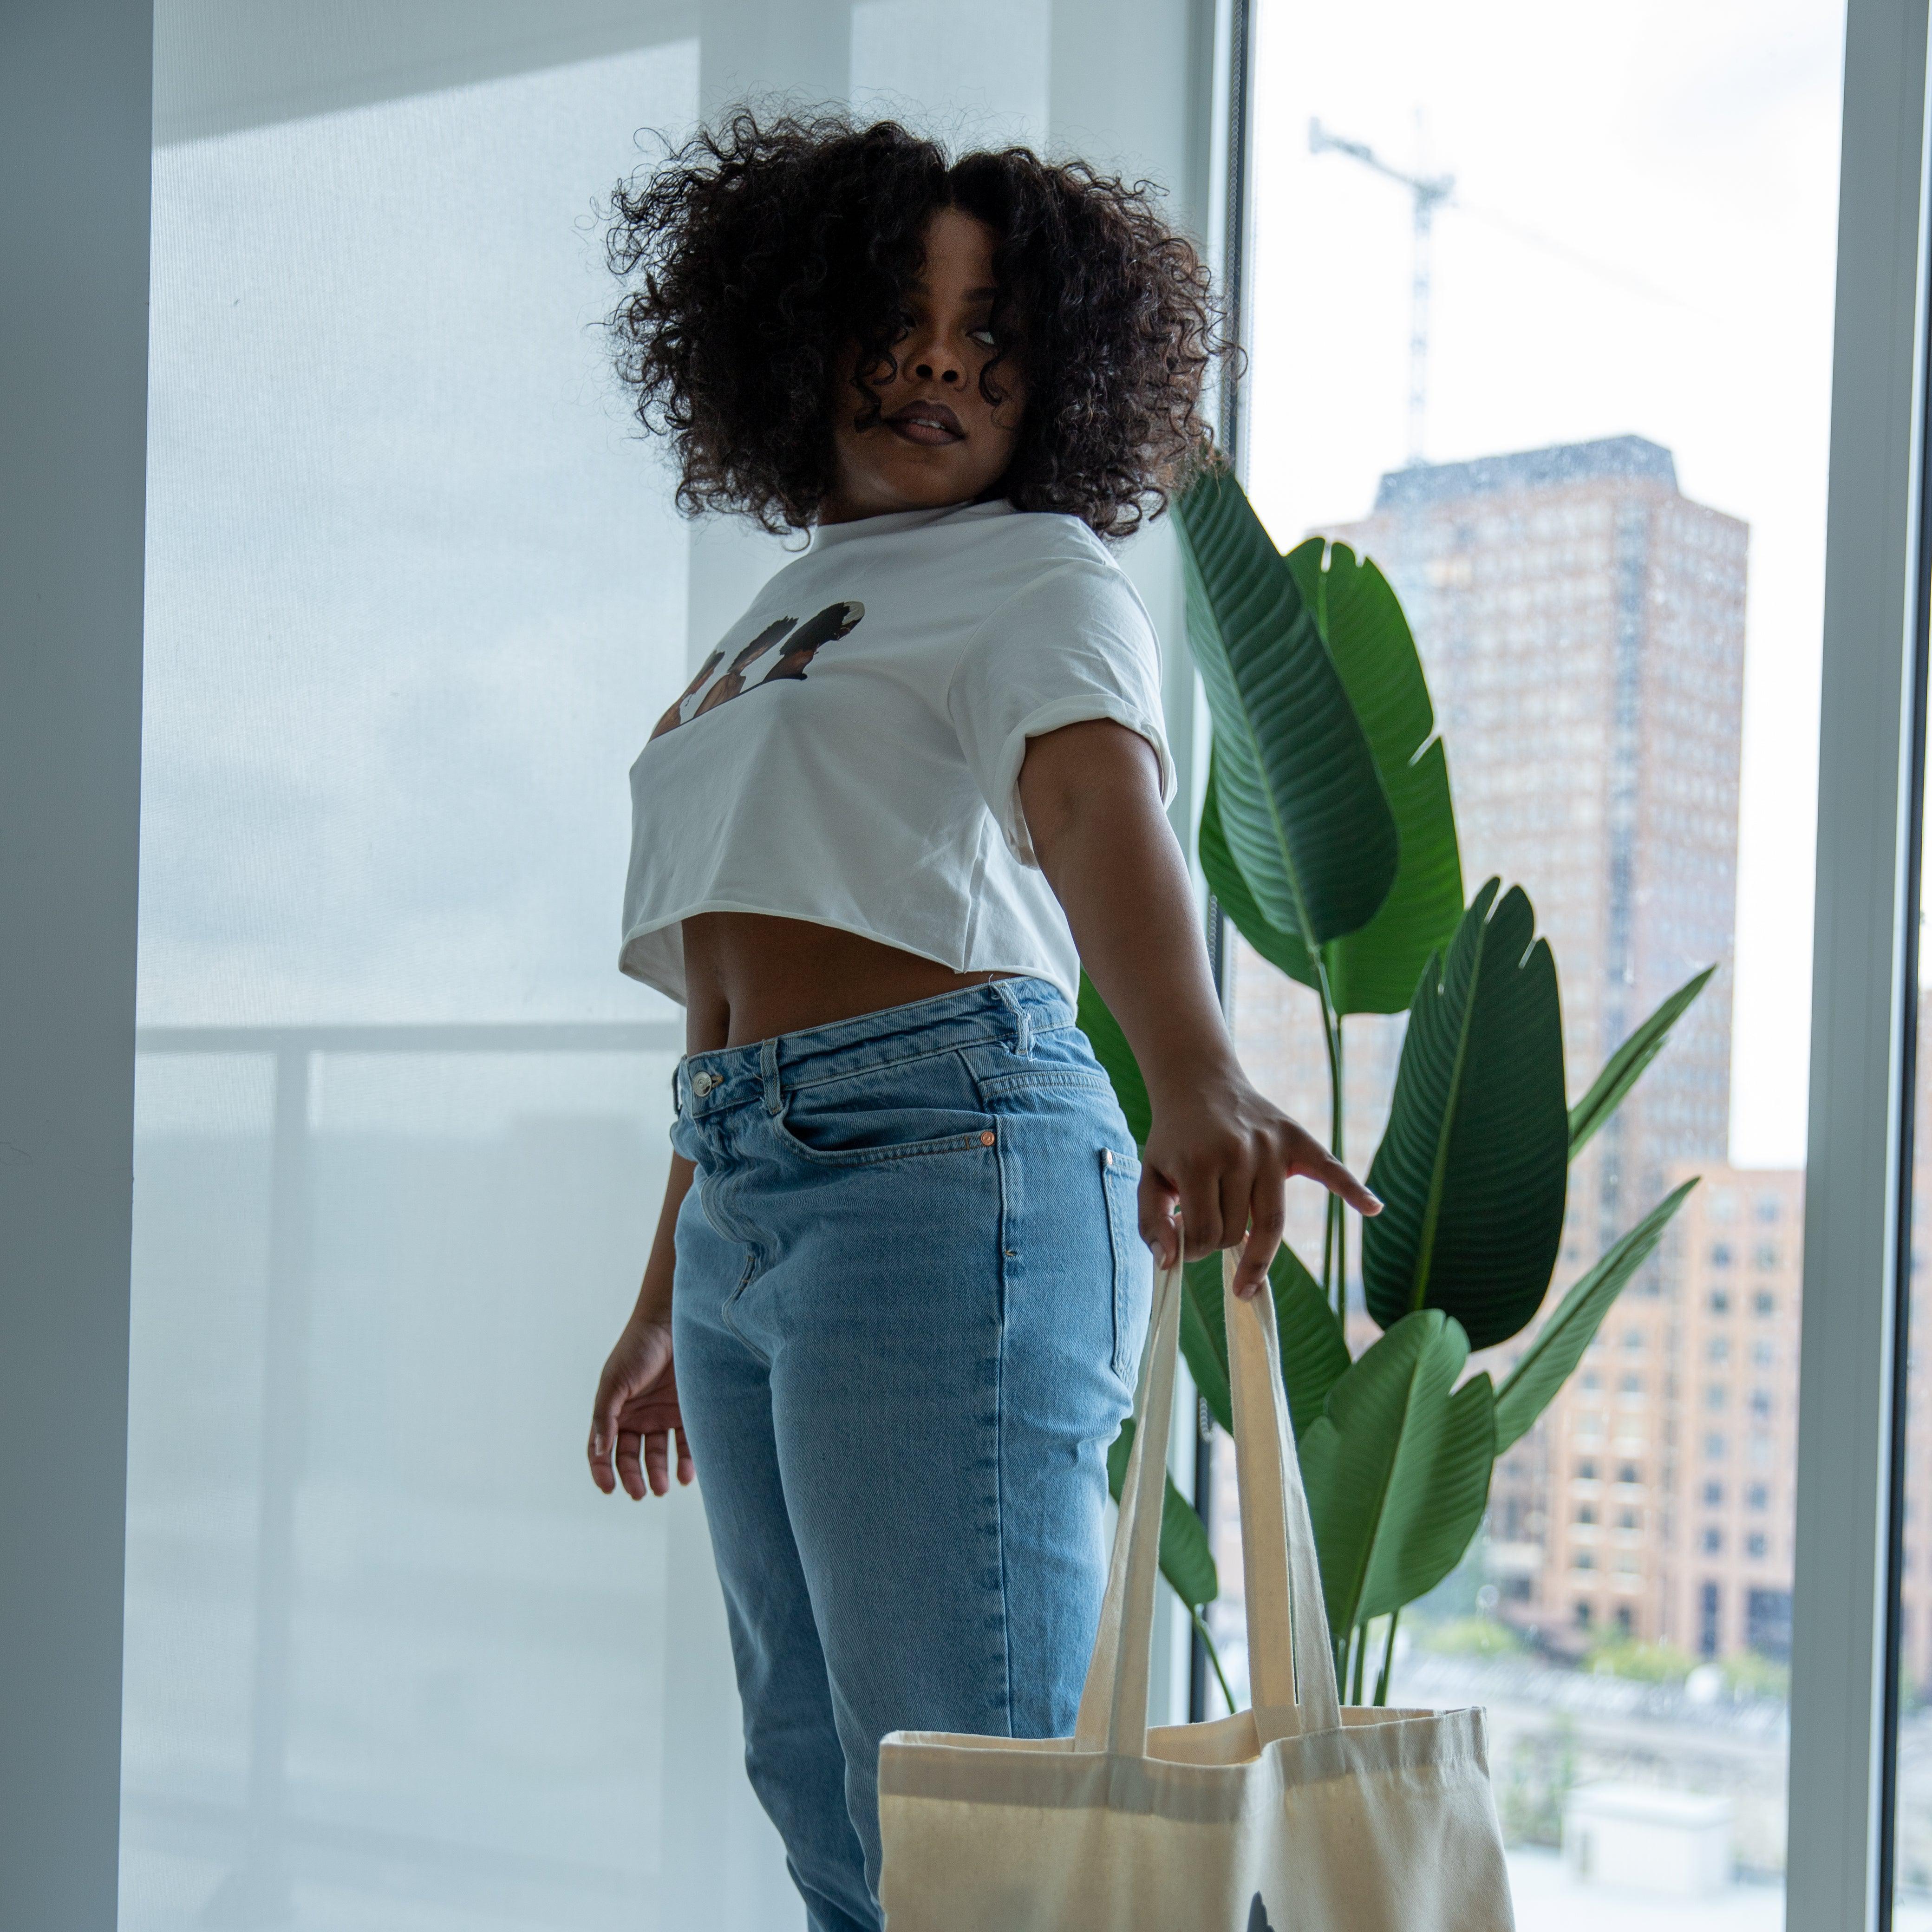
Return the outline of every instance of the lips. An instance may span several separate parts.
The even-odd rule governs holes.
[[[903,439],[928,447],[939,447],[964,440],[964,430],[953,410],[942,402],[920,400],[910,404],[884,419],[886,425]]]

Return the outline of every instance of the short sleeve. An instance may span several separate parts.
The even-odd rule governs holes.
[[[1028,866],[1038,866],[1018,796],[1018,778],[1028,740],[1075,723],[1109,718],[1142,736],[1156,754],[1163,804],[1173,796],[1176,779],[1162,724],[1159,648],[1152,621],[1124,573],[1108,561],[1076,560],[1050,568],[1006,600],[968,641],[947,692],[947,710],[968,764],[1014,856]]]

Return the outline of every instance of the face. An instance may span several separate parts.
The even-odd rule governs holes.
[[[1017,357],[1009,356],[993,377],[1004,400],[995,407],[980,393],[980,376],[998,348],[991,327],[996,292],[993,269],[995,234],[986,224],[955,208],[936,214],[926,232],[926,260],[920,277],[907,291],[907,311],[892,349],[896,373],[872,372],[880,418],[869,427],[857,426],[862,408],[848,381],[841,380],[831,403],[836,481],[820,516],[824,523],[977,500],[998,482],[1011,462],[1025,398]]]

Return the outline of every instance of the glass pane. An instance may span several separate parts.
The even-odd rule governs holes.
[[[596,320],[610,304],[591,203],[636,161],[635,130],[694,114],[694,50],[673,46],[165,147],[155,155],[150,539],[122,1923],[134,1932],[200,1923],[407,1928],[588,1925],[634,1916],[662,1869],[669,1514],[600,1505],[580,1458],[590,1383],[633,1293],[664,1173],[669,1076],[682,1026],[614,973],[616,893],[625,862],[626,771],[640,728],[682,686],[686,540],[611,391]],[[614,1749],[613,1710],[646,1743]]]
[[[1563,1069],[1570,1106],[1663,1000],[1707,966],[1718,969],[1631,1094],[1574,1158],[1547,1296],[1465,1372],[1506,1377],[1572,1284],[1683,1181],[1701,1176],[1653,1254],[1636,1267],[1560,1391],[1495,1464],[1484,1522],[1461,1561],[1398,1618],[1388,1694],[1396,1704],[1487,1706],[1492,1766],[1524,1932],[1781,1925],[1815,731],[1838,142],[1840,0],[1791,0],[1772,9],[1564,10],[1488,1],[1450,10],[1392,0],[1340,10],[1268,0],[1261,17],[1249,486],[1284,550],[1317,532],[1377,565],[1408,614],[1446,752],[1467,899],[1492,876],[1527,892],[1561,981]],[[1259,1083],[1312,1127],[1330,1131],[1331,1083],[1317,998],[1243,943],[1234,947],[1232,1012],[1240,1048]],[[1344,1018],[1342,1138],[1359,1171],[1381,1144],[1406,1040],[1404,1016],[1360,1011]],[[1358,1223],[1346,1244],[1347,1340],[1358,1359],[1382,1330],[1366,1309]],[[1298,1202],[1291,1240],[1319,1274],[1324,1229],[1312,1189]],[[1240,1610],[1226,1591],[1210,1624],[1238,1667]],[[1390,1634],[1378,1618],[1360,1648],[1368,1702]],[[1226,1506],[1216,1521],[1228,1580],[1238,1577]],[[1460,1153],[1444,1186],[1475,1185]]]

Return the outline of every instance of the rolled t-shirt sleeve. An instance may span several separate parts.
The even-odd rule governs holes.
[[[1072,724],[1106,718],[1142,736],[1156,754],[1163,805],[1172,798],[1176,779],[1162,724],[1159,646],[1150,618],[1124,572],[1108,562],[1076,560],[1050,568],[1005,601],[968,641],[948,687],[946,705],[965,759],[1014,856],[1025,866],[1038,866],[1018,796],[1018,778],[1028,740]]]

